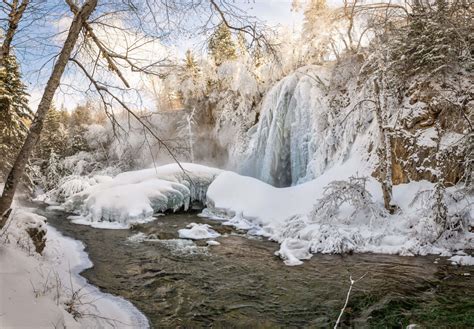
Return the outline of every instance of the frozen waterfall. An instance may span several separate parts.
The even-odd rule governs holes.
[[[355,80],[350,78],[352,68],[339,71],[327,67],[315,66],[307,66],[299,69],[279,82],[268,91],[262,102],[259,123],[252,130],[249,146],[241,172],[259,179],[277,187],[296,185],[318,177],[336,161],[343,160],[347,155],[358,132],[366,129],[371,119],[370,112],[361,111],[350,115],[352,119],[345,122],[341,119],[352,105],[350,99],[357,99]]]
[[[319,104],[318,97],[324,97],[322,88],[317,85],[317,80],[306,72],[298,71],[279,82],[269,91],[262,102],[261,117],[255,133],[251,141],[248,159],[244,171],[268,183],[278,187],[294,185],[307,176],[308,165],[315,151],[312,141],[312,136],[314,132],[314,125],[315,113],[318,109]]]

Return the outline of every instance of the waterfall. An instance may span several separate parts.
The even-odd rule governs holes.
[[[343,159],[349,151],[359,128],[365,125],[360,121],[368,121],[367,113],[355,113],[347,123],[342,122],[340,114],[350,108],[351,104],[334,105],[335,102],[349,95],[346,91],[342,92],[338,89],[329,91],[330,80],[334,77],[332,69],[319,66],[308,66],[297,70],[280,81],[269,90],[262,101],[259,122],[251,131],[249,146],[241,172],[247,175],[253,176],[274,186],[281,187],[296,185],[318,177],[331,165],[336,161]],[[342,72],[338,77],[351,93],[356,90],[355,79],[348,81]]]

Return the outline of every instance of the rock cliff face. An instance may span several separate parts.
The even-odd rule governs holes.
[[[474,122],[474,108],[473,95],[468,85],[474,85],[473,76],[462,74],[444,82],[438,81],[417,82],[413,83],[406,93],[404,102],[399,110],[401,123],[394,133],[392,141],[393,179],[394,184],[406,183],[412,181],[427,180],[433,182],[437,181],[438,176],[443,178],[446,186],[456,185],[466,174],[467,165],[472,154],[472,122]],[[463,79],[466,85],[460,85]],[[457,85],[457,90],[452,87]]]

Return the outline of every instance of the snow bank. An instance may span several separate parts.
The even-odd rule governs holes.
[[[18,208],[14,207],[10,216],[15,219],[13,223],[12,219],[8,221],[5,227],[0,233],[0,244],[9,244],[14,245],[18,248],[26,252],[30,255],[36,254],[36,248],[27,231],[35,229],[38,240],[43,240],[47,232],[46,218],[33,213],[24,208]]]
[[[47,243],[42,256],[35,254],[28,255],[12,241],[3,243],[0,247],[0,327],[5,328],[48,328],[52,327],[77,328],[148,328],[148,320],[130,303],[120,298],[100,292],[98,288],[90,285],[78,274],[92,265],[86,254],[82,243],[63,236],[52,227],[48,226],[47,235]],[[21,232],[21,225],[16,225],[26,219],[33,220],[37,223],[44,223],[44,217],[22,210],[17,212],[9,227],[9,231]]]
[[[112,179],[101,182],[87,188],[82,191],[71,196],[64,204],[65,209],[80,216],[73,218],[76,223],[91,225],[104,228],[127,228],[131,223],[151,220],[154,214],[168,210],[176,211],[181,208],[187,209],[192,201],[199,201],[205,203],[206,192],[209,185],[221,171],[218,169],[192,164],[183,163],[184,173],[177,164],[172,164],[150,169],[127,172],[118,175]]]
[[[300,265],[302,260],[310,258],[313,253],[330,253],[367,252],[406,255],[449,254],[456,249],[474,249],[474,234],[465,230],[456,232],[440,239],[436,224],[423,203],[418,200],[420,192],[433,190],[433,184],[424,181],[394,186],[393,201],[402,208],[398,214],[390,215],[384,213],[381,186],[373,177],[367,178],[366,188],[372,200],[358,210],[348,203],[343,203],[334,216],[319,216],[314,210],[327,191],[325,187],[334,180],[345,180],[359,171],[366,172],[363,160],[355,155],[347,160],[334,166],[318,178],[303,184],[286,188],[276,188],[254,178],[243,176],[230,172],[225,172],[218,176],[208,189],[208,209],[203,213],[209,217],[225,219],[227,224],[252,228],[251,233],[265,236],[282,244],[276,254],[285,260],[286,265]],[[356,142],[354,148],[355,154],[359,154]]]

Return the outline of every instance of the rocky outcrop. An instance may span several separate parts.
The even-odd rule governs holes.
[[[26,229],[26,231],[30,237],[32,241],[35,248],[35,250],[38,254],[42,254],[43,251],[46,245],[46,231],[42,229],[37,227],[32,227],[34,228],[30,228]]]
[[[457,85],[457,89],[453,87],[458,81],[454,79],[443,82],[424,79],[425,81],[412,84],[405,95],[405,100],[399,113],[401,118],[397,118],[401,124],[396,123],[397,129],[393,132],[392,145],[393,184],[400,184],[412,181],[427,180],[433,182],[437,181],[437,177],[443,177],[446,186],[452,186],[459,182],[466,173],[466,160],[471,156],[469,151],[471,142],[467,136],[472,133],[472,122],[474,122],[474,106],[473,95],[469,93],[469,88]],[[469,80],[463,76],[472,85],[472,75]]]

